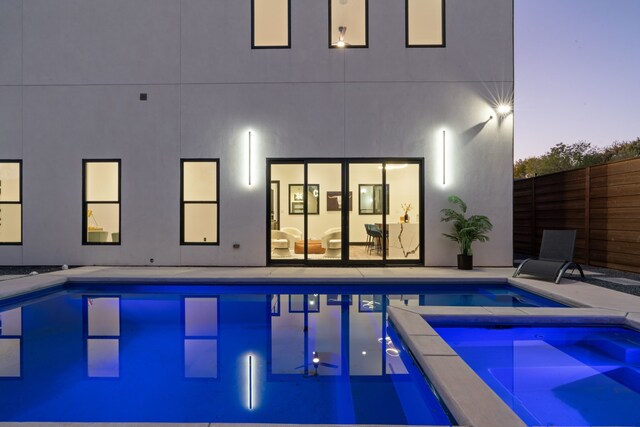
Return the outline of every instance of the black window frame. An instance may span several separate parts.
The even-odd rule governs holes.
[[[364,49],[369,48],[369,0],[365,0],[365,45],[346,45],[343,47],[339,47],[332,44],[331,33],[332,35],[332,9],[331,5],[333,0],[328,0],[328,47],[331,49]]]
[[[122,164],[121,159],[115,159],[83,159],[82,162],[82,246],[120,246],[122,241]],[[87,165],[90,163],[118,163],[118,201],[88,201],[86,192],[87,186]],[[118,226],[119,224],[118,233],[119,237],[118,242],[88,242],[88,222],[87,213],[89,204],[118,204]]]
[[[220,206],[219,202],[220,198],[220,158],[182,158],[180,161],[180,246],[220,246]],[[185,202],[184,197],[184,165],[188,162],[199,162],[216,163],[216,201],[189,201]],[[185,219],[184,214],[185,204],[215,204],[217,208],[216,225],[216,234],[217,238],[215,242],[185,242]]]
[[[358,184],[358,194],[359,200],[358,215],[390,215],[390,208],[389,204],[390,200],[390,188],[389,184],[385,184],[384,188],[387,188],[383,193],[383,184]],[[367,212],[363,211],[362,206],[362,187],[372,187],[373,200],[372,205],[372,212]],[[383,207],[386,203],[386,211],[384,214],[381,210],[380,212],[375,209],[376,203],[376,188],[379,188],[379,194],[386,194],[386,202],[381,204]]]
[[[23,232],[24,234],[23,217],[24,208],[23,205],[23,163],[22,159],[0,159],[0,164],[9,163],[14,163],[19,165],[19,201],[0,201],[0,207],[3,205],[20,205],[20,242],[0,242],[0,246],[19,246],[23,245]]]
[[[441,0],[442,6],[442,44],[409,44],[409,0],[405,0],[405,48],[446,48],[446,0]]]
[[[349,244],[342,244],[342,255],[340,259],[316,260],[308,259],[308,248],[305,244],[304,258],[287,258],[279,259],[271,256],[271,238],[270,205],[271,195],[270,186],[266,186],[265,196],[265,231],[265,257],[268,266],[315,266],[338,267],[348,266],[352,267],[373,266],[377,267],[388,266],[425,266],[425,260],[425,181],[425,165],[424,157],[359,157],[329,158],[322,157],[314,158],[298,158],[292,157],[278,158],[266,157],[266,183],[273,180],[272,169],[273,165],[282,165],[293,164],[303,167],[303,182],[308,182],[308,165],[323,163],[336,163],[342,165],[342,183],[341,190],[342,194],[348,194],[350,190],[350,175],[349,166],[353,164],[366,163],[377,163],[382,165],[382,187],[386,188],[387,164],[406,163],[418,165],[419,169],[418,178],[419,197],[418,204],[419,210],[417,221],[419,225],[420,245],[418,259],[387,259],[385,250],[382,259],[370,260],[350,259],[349,254]],[[351,225],[349,220],[350,212],[348,203],[343,203],[341,213],[341,224],[343,243],[347,243]],[[308,222],[304,221],[302,233],[304,241],[309,239]],[[386,230],[387,222],[387,214],[381,214],[382,228]],[[305,204],[305,214],[308,220],[307,204]],[[386,198],[386,189],[382,196]]]
[[[255,41],[255,0],[251,0],[251,49],[291,49],[291,0],[287,0],[287,9],[288,13],[287,20],[288,24],[287,39],[287,45],[264,45],[256,46]]]

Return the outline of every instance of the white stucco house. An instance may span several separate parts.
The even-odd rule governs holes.
[[[441,235],[448,227],[440,222],[440,210],[448,205],[447,197],[455,193],[468,203],[471,213],[487,214],[494,224],[490,242],[475,246],[475,265],[510,266],[512,259],[512,196],[513,114],[497,111],[499,105],[513,103],[513,1],[505,0],[1,0],[0,5],[0,265],[174,265],[255,266],[289,264],[312,265],[455,265],[457,247]]]

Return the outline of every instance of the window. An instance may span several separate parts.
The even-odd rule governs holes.
[[[444,0],[406,0],[406,43],[407,47],[444,47],[445,43],[445,35],[444,31],[445,23],[445,17]]]
[[[253,0],[252,5],[252,48],[290,48],[290,0]]]
[[[219,241],[218,235],[219,225],[218,199],[219,165],[219,159],[195,159],[193,160],[182,160],[181,169],[181,244],[218,245]]]
[[[120,160],[83,160],[83,245],[106,244],[119,245],[121,228],[120,213],[121,209],[120,202],[121,189],[120,184]]]
[[[382,214],[383,208],[382,200],[383,200],[382,192],[383,186],[380,184],[359,184],[359,215],[377,215]],[[386,215],[389,215],[389,202],[390,198],[389,183],[386,186]]]
[[[329,0],[329,47],[333,48],[337,47],[341,48],[346,47],[358,47],[363,48],[368,47],[368,0]]]
[[[10,160],[6,161],[0,161],[0,244],[22,244],[22,188],[21,183],[22,179],[21,164],[21,160]]]

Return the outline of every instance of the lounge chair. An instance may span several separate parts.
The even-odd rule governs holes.
[[[557,285],[568,268],[578,269],[583,281],[585,277],[581,266],[573,261],[573,256],[576,237],[576,230],[544,230],[538,259],[530,258],[524,260],[513,274],[513,277],[523,274],[553,279]]]

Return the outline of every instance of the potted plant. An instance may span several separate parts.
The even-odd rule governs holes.
[[[475,241],[485,242],[489,240],[487,234],[493,227],[488,217],[481,215],[473,215],[468,218],[465,217],[467,206],[459,197],[452,195],[447,199],[462,211],[460,212],[456,209],[441,209],[441,222],[452,222],[452,230],[450,234],[443,233],[444,236],[458,243],[460,248],[460,253],[458,256],[458,269],[469,270],[473,269],[472,244]]]

